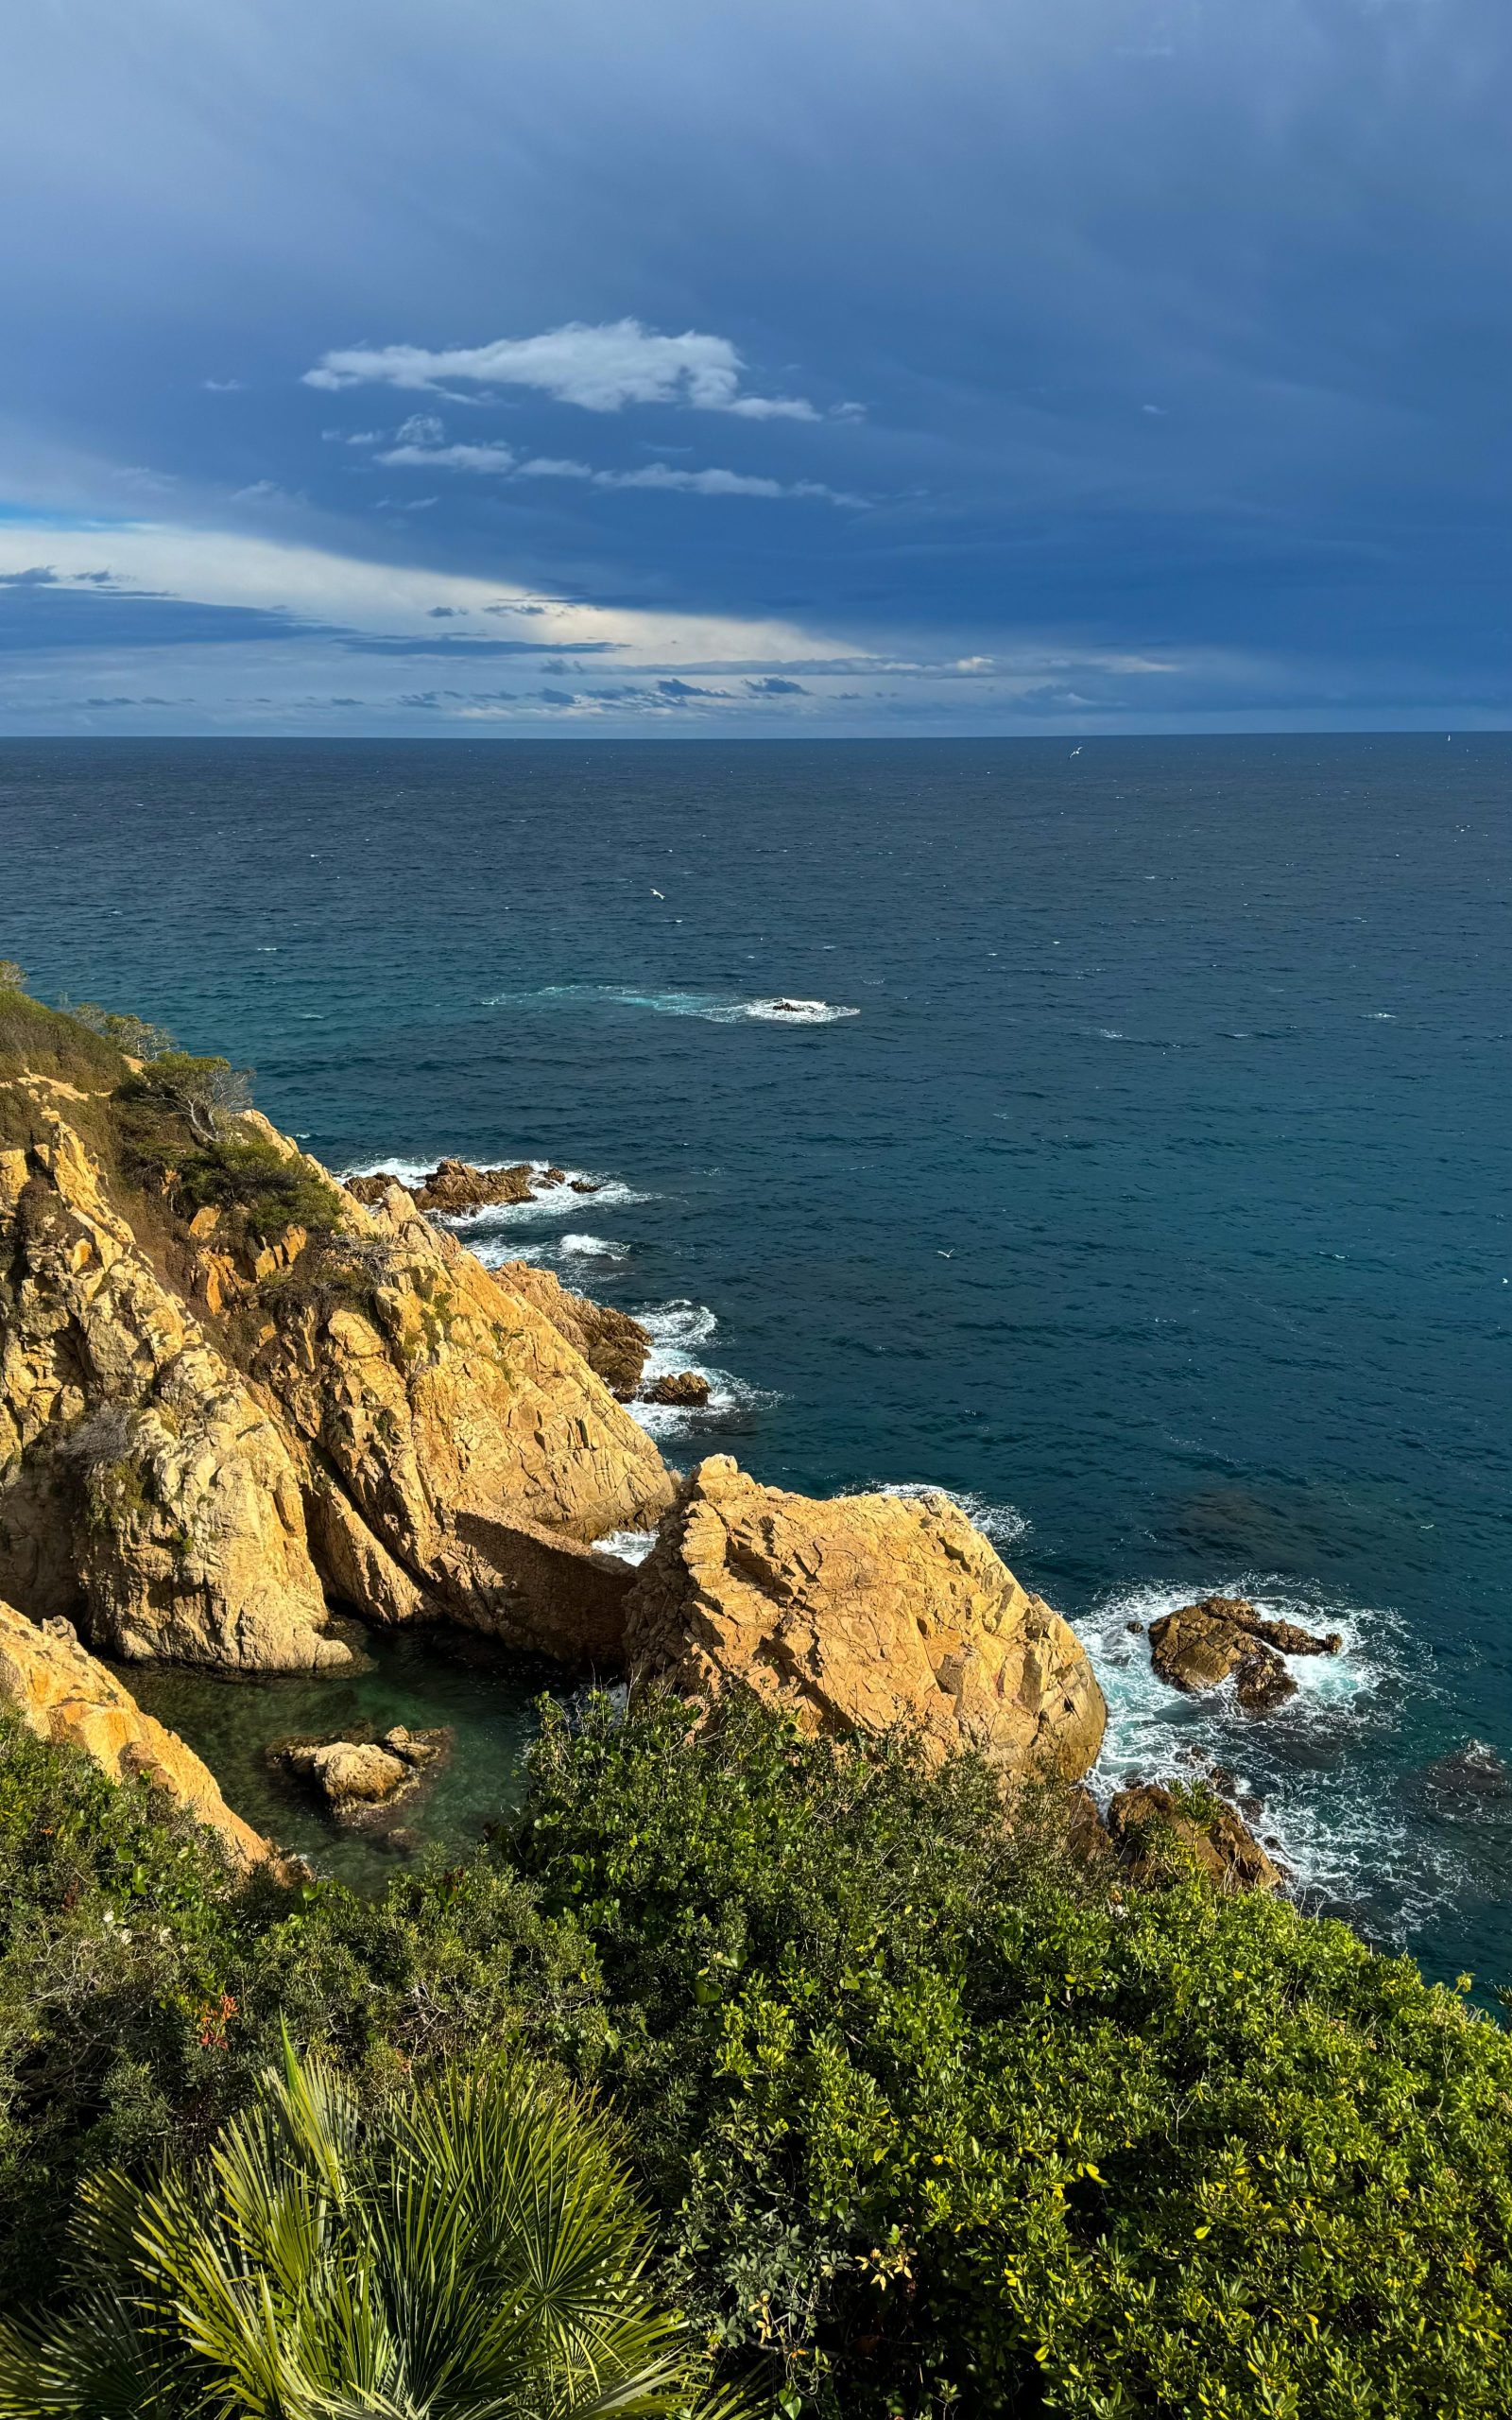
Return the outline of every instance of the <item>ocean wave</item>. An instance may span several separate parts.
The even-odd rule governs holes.
[[[638,1565],[646,1558],[655,1543],[657,1532],[653,1530],[619,1530],[595,1539],[593,1543],[594,1550],[614,1555],[621,1560]]]
[[[590,1233],[567,1233],[560,1237],[556,1248],[559,1254],[579,1257],[599,1257],[615,1260],[623,1260],[630,1256],[632,1248],[627,1244]]]
[[[933,1495],[945,1495],[996,1547],[1011,1544],[1028,1534],[1031,1525],[1026,1515],[1010,1504],[993,1502],[975,1493],[925,1481],[881,1482],[845,1491],[851,1494],[876,1493],[915,1500]]]
[[[1400,1801],[1377,1743],[1395,1729],[1407,1697],[1433,1693],[1432,1682],[1397,1615],[1339,1602],[1292,1581],[1248,1573],[1216,1577],[1198,1585],[1137,1584],[1111,1593],[1072,1624],[1091,1656],[1108,1706],[1108,1732],[1090,1784],[1101,1803],[1134,1780],[1212,1778],[1288,1871],[1294,1894],[1312,1908],[1345,1914],[1371,1938],[1400,1944],[1453,1895],[1460,1878],[1452,1860],[1403,1819]],[[1240,1709],[1232,1685],[1193,1696],[1172,1688],[1154,1673],[1145,1632],[1157,1617],[1210,1594],[1244,1597],[1265,1616],[1341,1634],[1337,1655],[1287,1659],[1297,1694],[1271,1713],[1255,1719]]]
[[[446,1216],[445,1224],[471,1236],[475,1231],[500,1225],[528,1223],[532,1219],[585,1212],[585,1205],[592,1201],[595,1215],[601,1209],[640,1204],[652,1198],[617,1178],[576,1167],[564,1167],[561,1182],[534,1192],[523,1202],[486,1204],[472,1211]],[[403,1158],[391,1154],[340,1170],[341,1179],[386,1174],[410,1189],[419,1189],[441,1161],[455,1153],[438,1150],[426,1158]],[[528,1166],[534,1186],[558,1162],[504,1151],[478,1158],[472,1165],[489,1167]],[[592,1192],[575,1191],[575,1185],[592,1186]]]
[[[716,1334],[717,1319],[708,1306],[681,1297],[661,1305],[638,1308],[634,1315],[653,1339],[643,1374],[643,1386],[660,1377],[691,1372],[706,1379],[710,1392],[707,1402],[697,1407],[656,1404],[636,1399],[625,1408],[653,1436],[673,1436],[695,1432],[709,1422],[728,1422],[732,1416],[750,1415],[779,1400],[774,1394],[698,1358],[696,1351]]]
[[[648,990],[624,986],[573,984],[542,987],[532,992],[494,995],[481,1004],[490,1008],[568,999],[595,999],[618,1006],[643,1009],[656,1014],[696,1018],[721,1024],[753,1021],[782,1025],[822,1025],[860,1015],[854,1007],[784,994],[733,1000],[715,993],[672,989]]]

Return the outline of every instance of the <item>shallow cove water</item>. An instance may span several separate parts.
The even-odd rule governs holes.
[[[1216,1756],[1250,1786],[1305,1893],[1442,1971],[1512,1979],[1512,1636],[1508,1628],[1508,924],[1512,741],[1435,737],[1048,742],[775,744],[7,743],[0,751],[5,948],[46,995],[94,996],[166,1021],[189,1043],[255,1063],[262,1106],[336,1167],[548,1156],[604,1182],[464,1230],[491,1257],[526,1250],[586,1290],[650,1315],[662,1367],[709,1371],[711,1411],[648,1413],[674,1461],[728,1447],[762,1478],[818,1493],[884,1483],[948,1486],[987,1523],[1020,1574],[1074,1618],[1097,1658],[1113,1716],[1099,1784]],[[1134,1621],[1209,1591],[1246,1594],[1346,1637],[1343,1656],[1297,1667],[1298,1698],[1263,1723],[1158,1686]],[[510,1750],[459,1738],[453,1788],[480,1783],[445,1841],[508,1797]],[[261,1689],[230,1691],[225,1734],[339,1726],[264,1719]],[[389,1719],[430,1721],[398,1658]]]

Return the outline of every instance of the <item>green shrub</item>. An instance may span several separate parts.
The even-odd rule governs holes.
[[[969,1759],[930,1774],[907,1748],[806,1742],[749,1707],[703,1739],[675,1705],[620,1726],[601,1705],[576,1736],[548,1718],[522,1850],[549,1911],[576,1918],[597,1952],[614,2043],[605,2066],[662,2208],[676,2289],[725,2343],[780,2356],[791,2392],[835,2414],[1046,2411],[1082,2415],[1294,2415],[1296,2420],[1503,2414],[1512,2408],[1512,2044],[1452,1994],[1281,1900],[1218,1896],[1195,1878],[1140,1893],[1080,1878],[1047,1838],[1006,1839],[988,1776]]]
[[[993,1778],[970,1757],[931,1772],[905,1743],[827,1745],[746,1705],[707,1737],[674,1704],[621,1720],[600,1701],[573,1726],[548,1712],[519,1827],[461,1863],[400,1876],[373,1901],[329,1881],[294,1894],[235,1883],[205,1839],[138,1789],[112,1790],[79,1757],[0,1730],[0,2297],[28,2298],[53,2275],[70,2182],[105,2165],[195,2153],[249,2093],[286,2025],[374,2093],[503,2046],[594,2083],[617,2108],[663,2248],[658,2288],[741,2370],[763,2359],[786,2411],[872,2420],[942,2412],[1076,2414],[1080,2420],[1503,2420],[1512,2404],[1512,2044],[1457,1996],[1280,1900],[1220,1897],[1187,1874],[1159,1891],[1131,1891],[1067,1857],[1053,1803],[1025,1798],[1007,1826]]]

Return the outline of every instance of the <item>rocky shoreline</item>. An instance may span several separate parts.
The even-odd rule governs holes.
[[[251,1108],[215,1100],[215,1063],[135,1059],[26,1000],[36,1048],[0,1076],[0,1691],[34,1728],[76,1738],[112,1772],[145,1771],[213,1825],[243,1861],[276,1854],[227,1807],[210,1774],[94,1659],[177,1661],[243,1674],[350,1669],[362,1627],[456,1624],[552,1660],[713,1706],[727,1687],[752,1689],[817,1732],[913,1730],[933,1758],[973,1747],[1010,1783],[1077,1784],[1097,1759],[1107,1710],[1086,1651],[1058,1614],[1023,1588],[949,1496],[851,1495],[822,1502],[762,1485],[721,1454],[679,1480],[630,1412],[652,1340],[641,1325],[523,1260],[487,1269],[444,1222],[562,1184],[594,1189],[557,1168],[438,1167],[413,1189],[383,1175],[340,1182]],[[1337,1646],[1276,1632],[1240,1600],[1210,1600],[1157,1624],[1156,1668],[1181,1688],[1237,1679],[1258,1707],[1287,1693],[1283,1655]],[[416,1786],[437,1745],[321,1740],[280,1752],[337,1814],[382,1804]],[[1198,1826],[1226,1881],[1270,1886],[1280,1877],[1232,1808]],[[1151,1822],[1193,1824],[1159,1795],[1097,1836],[1138,1864]],[[650,1401],[696,1407],[708,1388],[696,1373],[672,1373],[644,1390]],[[639,1567],[594,1541],[626,1530],[657,1532]]]

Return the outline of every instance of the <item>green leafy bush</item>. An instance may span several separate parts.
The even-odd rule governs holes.
[[[1141,1893],[1081,1878],[1043,1831],[1006,1837],[988,1777],[968,1759],[931,1774],[907,1748],[804,1741],[751,1707],[699,1739],[684,1709],[666,1705],[621,1727],[602,1706],[576,1735],[548,1718],[523,1851],[548,1911],[576,1918],[597,1951],[615,2041],[605,2066],[662,2207],[678,2290],[724,2342],[780,2356],[791,2392],[835,2414],[1047,2411],[1082,2415],[1296,2415],[1296,2420],[1503,2414],[1512,2408],[1512,2045],[1452,1994],[1280,1900],[1218,1896],[1195,1878]]]
[[[1512,2043],[1457,1996],[1280,1900],[1220,1897],[1175,1863],[1170,1887],[1136,1892],[1068,1857],[1054,1803],[1026,1797],[1007,1825],[992,1776],[969,1757],[930,1772],[908,1746],[804,1740],[769,1712],[736,1706],[713,1737],[664,1703],[623,1721],[600,1701],[574,1726],[548,1713],[519,1828],[462,1863],[401,1876],[374,1901],[328,1882],[293,1894],[235,1884],[210,1845],[140,1789],[112,1790],[76,1757],[0,1731],[0,2293],[29,2299],[53,2273],[71,2178],[198,2150],[253,2089],[284,2025],[374,2093],[503,2047],[593,2083],[616,2109],[663,2247],[656,2288],[741,2370],[764,2361],[785,2411],[870,2420],[948,2411],[1163,2420],[1503,2420],[1512,2406]]]

